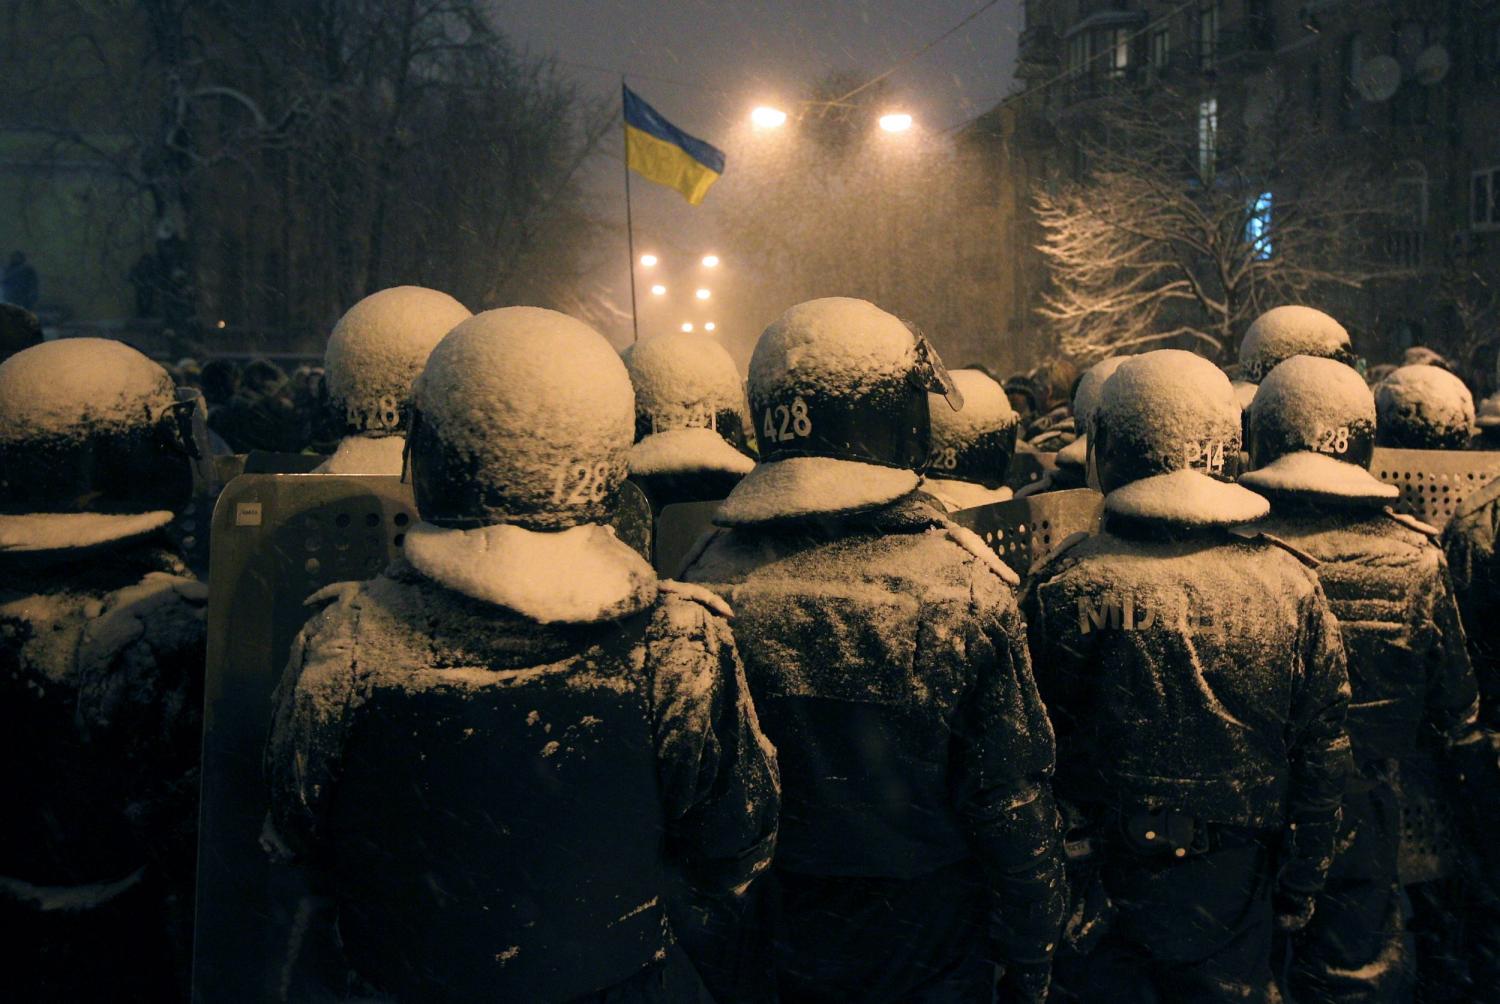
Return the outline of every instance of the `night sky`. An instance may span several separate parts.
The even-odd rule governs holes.
[[[536,55],[554,55],[583,88],[598,94],[618,94],[620,70],[626,73],[632,88],[678,126],[726,150],[727,173],[699,208],[688,207],[678,194],[635,177],[631,182],[638,249],[695,256],[715,249],[713,200],[735,183],[736,147],[752,140],[747,121],[751,107],[764,102],[790,109],[808,83],[835,69],[858,70],[865,78],[882,72],[983,6],[983,0],[871,0],[856,2],[795,0],[509,0],[496,7],[497,21],[518,46]],[[1021,0],[1000,0],[960,30],[896,72],[887,84],[896,102],[915,117],[918,128],[941,131],[990,108],[1010,90],[1021,18]],[[601,209],[625,217],[619,141],[614,139],[595,168],[592,184]],[[616,342],[629,337],[627,258],[622,226],[617,268],[604,272],[605,295],[628,314],[609,333]],[[718,281],[733,281],[733,263],[727,261]],[[613,74],[579,65],[609,68]]]

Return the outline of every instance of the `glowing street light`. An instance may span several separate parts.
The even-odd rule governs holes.
[[[704,328],[705,332],[711,332],[715,331],[716,327],[715,322],[709,321],[704,324]]]
[[[719,257],[715,254],[708,254],[702,257],[701,263],[704,267],[711,268],[717,267],[720,263]]]
[[[698,288],[695,293],[696,298],[700,300],[708,300],[711,295],[711,291],[707,288]]]
[[[878,121],[880,128],[888,132],[896,133],[903,132],[911,128],[913,122],[912,115],[905,113],[890,113],[880,117]]]
[[[767,106],[758,106],[751,113],[752,124],[758,128],[769,129],[780,127],[786,122],[787,114],[783,111]]]
[[[650,291],[653,295],[658,296],[664,295],[667,290],[666,286],[658,283],[651,286]]]
[[[658,256],[648,253],[642,255],[639,260],[641,265],[648,268],[652,267],[658,264]]]
[[[690,322],[684,322],[681,326],[681,330],[686,333],[691,333],[694,329],[694,325]]]

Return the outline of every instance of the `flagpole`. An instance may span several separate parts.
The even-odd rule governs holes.
[[[626,88],[625,75],[621,74],[622,96],[622,140],[624,156],[624,176],[627,218],[627,243],[630,262],[630,281],[632,316],[633,341],[638,341],[639,335],[635,267],[636,261],[633,248],[633,223],[631,203],[631,190],[628,145],[628,135],[623,112]]]

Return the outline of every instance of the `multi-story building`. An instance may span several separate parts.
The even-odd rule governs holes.
[[[1026,0],[1015,95],[975,123],[974,132],[992,141],[1003,216],[1015,229],[1004,235],[1015,296],[998,323],[1014,336],[1038,345],[1036,309],[1046,270],[1034,248],[1040,236],[1029,212],[1033,187],[1083,172],[1077,139],[1090,125],[1090,109],[1106,93],[1146,102],[1168,95],[1194,104],[1200,159],[1234,155],[1214,146],[1222,124],[1251,122],[1269,106],[1293,106],[1333,157],[1364,157],[1386,184],[1393,221],[1370,238],[1379,254],[1410,271],[1410,279],[1378,285],[1339,304],[1371,359],[1388,359],[1410,344],[1430,344],[1452,355],[1471,355],[1500,331],[1500,1],[1473,0]]]

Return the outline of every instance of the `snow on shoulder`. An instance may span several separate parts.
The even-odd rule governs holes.
[[[630,470],[633,475],[644,476],[702,471],[719,471],[743,475],[755,467],[755,461],[737,449],[711,428],[676,428],[647,436],[630,449]]]
[[[794,371],[797,385],[814,393],[856,395],[890,379],[903,379],[912,370],[915,357],[915,340],[910,330],[898,318],[863,299],[832,297],[808,301],[791,307],[766,329],[757,343],[750,364],[750,382],[761,387],[778,386],[790,380]]]
[[[786,459],[761,464],[734,489],[714,517],[715,524],[732,527],[803,518],[814,515],[847,515],[884,506],[916,490],[920,481],[912,470],[822,457],[791,457]]]
[[[641,611],[656,600],[658,586],[655,573],[639,554],[616,538],[611,528],[594,524],[583,524],[559,531],[534,531],[505,523],[468,530],[440,528],[424,522],[416,525],[407,534],[403,548],[407,560],[422,575],[470,598],[500,606],[543,624],[565,623],[586,624],[618,619]]]
[[[1189,527],[1224,526],[1253,521],[1268,514],[1270,507],[1267,499],[1239,486],[1215,480],[1195,470],[1183,469],[1135,481],[1109,493],[1105,500],[1106,512],[1131,519],[1162,522]]]
[[[399,406],[407,397],[432,350],[450,330],[473,315],[462,304],[444,292],[416,286],[398,286],[374,292],[351,307],[335,325],[325,351],[325,377],[331,397],[369,412],[384,397]]]
[[[1341,358],[1352,351],[1351,341],[1345,328],[1331,316],[1314,308],[1297,305],[1286,305],[1267,310],[1251,324],[1241,343],[1239,356],[1246,378],[1257,382],[1281,361],[1297,355],[1309,355],[1330,358]]]
[[[1253,490],[1323,498],[1331,501],[1366,502],[1386,502],[1396,499],[1400,494],[1397,486],[1382,482],[1364,468],[1328,455],[1308,451],[1290,453],[1240,477],[1240,482]]]
[[[123,431],[141,421],[141,402],[146,402],[152,420],[177,401],[173,380],[162,367],[126,344],[107,338],[68,338],[47,342],[21,351],[0,364],[0,441],[14,442],[25,439],[73,434],[82,428],[102,432]]]
[[[358,435],[345,437],[339,444],[334,453],[311,473],[319,474],[400,476],[403,472],[404,437],[399,435],[383,436]]]
[[[89,548],[129,540],[149,534],[166,526],[173,518],[171,511],[155,511],[138,514],[70,513],[42,513],[0,516],[0,553],[14,554],[46,552]]]

